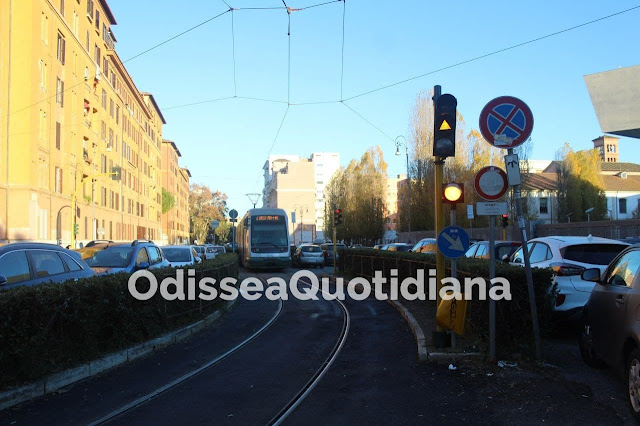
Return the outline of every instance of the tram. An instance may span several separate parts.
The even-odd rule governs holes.
[[[282,209],[272,209],[260,208],[258,209],[250,209],[240,221],[237,230],[237,238],[240,261],[242,265],[248,268],[263,269],[279,269],[291,266],[288,218],[286,212]]]

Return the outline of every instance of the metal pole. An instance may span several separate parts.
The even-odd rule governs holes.
[[[434,198],[435,214],[435,235],[437,236],[444,227],[444,216],[443,205],[441,195],[443,179],[443,174],[444,158],[436,156],[435,161]],[[436,309],[441,302],[440,291],[445,274],[445,258],[438,248],[436,251],[436,281],[437,285],[436,304]],[[446,347],[446,331],[437,325],[433,338],[436,347]],[[437,85],[434,88],[433,102],[436,103],[441,94],[441,86]]]
[[[493,298],[489,298],[489,328],[490,346],[490,362],[496,362],[496,357],[496,303]],[[489,252],[490,256],[489,271],[489,276],[490,282],[495,276],[495,216],[490,216],[489,230],[490,234],[489,239]],[[490,284],[491,288],[494,284]]]
[[[407,182],[408,204],[408,225],[409,239],[411,239],[411,234],[412,230],[411,223],[411,200],[412,202],[411,195],[411,184],[409,164],[409,159],[408,148],[405,144],[406,155],[407,171]]]
[[[535,297],[531,268],[527,243],[527,238],[523,213],[521,193],[520,185],[514,185],[513,189],[516,203],[518,222],[519,227],[525,266],[525,273],[527,282],[530,306],[535,345],[536,355],[537,360],[541,361],[542,358],[540,333],[537,312],[537,307]],[[513,154],[513,148],[508,148],[508,154]]]
[[[450,211],[450,225],[455,227],[456,223],[456,204],[451,204]],[[451,277],[457,279],[457,258],[453,258],[451,261]],[[456,345],[456,333],[452,331],[451,336],[451,347],[455,349]]]

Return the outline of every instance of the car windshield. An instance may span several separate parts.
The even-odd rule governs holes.
[[[120,268],[127,267],[130,263],[133,251],[133,247],[129,246],[112,246],[103,250],[95,252],[90,258],[86,259],[86,263],[91,267],[103,267]]]
[[[607,265],[627,246],[620,244],[608,244],[580,244],[568,246],[561,249],[561,254],[564,259],[584,263],[595,265]]]
[[[166,247],[162,249],[162,250],[165,255],[166,259],[170,262],[187,262],[191,261],[190,247]]]

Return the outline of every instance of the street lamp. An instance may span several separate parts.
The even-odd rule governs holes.
[[[396,145],[396,151],[395,156],[401,156],[400,145],[405,147],[406,160],[407,174],[407,184],[408,206],[408,225],[409,239],[411,239],[411,182],[409,170],[409,160],[408,147],[406,144],[406,138],[401,135],[396,137],[395,141]],[[398,140],[400,139],[404,140],[404,143]]]
[[[585,209],[585,213],[586,213],[588,218],[588,222],[590,222],[590,213],[594,210],[593,206],[592,208],[590,208],[586,210]]]

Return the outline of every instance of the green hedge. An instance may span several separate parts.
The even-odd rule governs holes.
[[[526,356],[533,355],[533,339],[528,292],[524,268],[510,265],[497,260],[496,265],[496,276],[505,278],[510,282],[512,301],[501,300],[496,303],[497,321],[496,342],[499,355],[507,356],[519,353]],[[398,269],[399,282],[406,277],[415,276],[417,269],[425,269],[425,290],[427,290],[428,269],[435,268],[435,255],[381,251],[369,249],[348,249],[339,251],[338,270],[347,275],[371,277],[376,270],[381,270],[388,279],[391,269]],[[553,331],[552,313],[555,300],[555,288],[552,271],[548,269],[533,268],[532,272],[540,326],[542,336],[547,335]],[[474,298],[468,303],[466,332],[478,339],[482,343],[488,343],[489,309],[489,300],[479,301],[475,293]],[[458,277],[464,285],[463,277],[481,277],[489,279],[489,262],[485,260],[460,258],[457,263]],[[435,301],[426,300],[424,303],[435,307]],[[450,272],[450,265],[447,260],[447,276]]]
[[[217,310],[225,308],[224,301],[165,301],[158,290],[155,296],[146,301],[140,301],[131,296],[128,290],[128,274],[119,274],[94,277],[73,282],[14,288],[0,292],[0,389],[33,381],[156,337],[201,319]],[[211,276],[217,280],[228,276],[238,278],[238,260],[236,254],[224,254],[196,266],[196,280]],[[161,280],[167,276],[175,276],[175,270],[168,268],[152,272]],[[138,288],[143,291],[142,283]],[[187,275],[185,271],[185,287]]]

